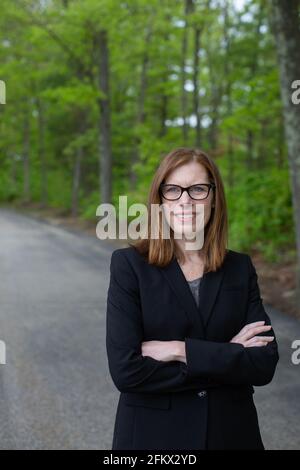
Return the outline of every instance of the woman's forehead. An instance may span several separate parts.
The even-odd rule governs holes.
[[[174,184],[180,184],[191,185],[197,183],[205,182],[208,178],[208,174],[206,168],[202,165],[196,162],[191,162],[191,163],[183,165],[175,169],[170,173],[166,179],[166,181],[171,182]]]

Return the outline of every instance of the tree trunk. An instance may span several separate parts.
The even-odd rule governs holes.
[[[220,81],[218,76],[218,72],[215,70],[214,61],[214,54],[213,41],[211,38],[211,30],[209,27],[206,32],[207,36],[207,45],[206,50],[207,56],[207,60],[209,72],[209,80],[211,92],[210,105],[210,113],[211,123],[209,127],[207,136],[209,144],[210,151],[213,156],[217,150],[218,144],[218,133],[219,111],[221,105],[222,97],[222,87],[219,83]],[[211,2],[212,1],[208,0],[206,4],[207,11],[211,8]]]
[[[160,128],[159,137],[162,138],[165,136],[167,131],[166,122],[168,115],[168,109],[169,99],[167,95],[166,94],[162,94],[161,98],[160,109],[160,118],[161,124]],[[167,81],[169,77],[169,73],[166,73],[165,78]]]
[[[285,160],[284,143],[285,136],[284,135],[284,122],[282,113],[281,112],[278,128],[278,132],[277,143],[278,141],[277,148],[277,164],[278,168],[282,168]]]
[[[296,304],[300,313],[300,130],[300,105],[294,104],[292,100],[292,95],[293,91],[292,86],[293,81],[300,79],[300,40],[299,17],[299,0],[272,0],[271,4],[272,6],[270,18],[274,33],[277,49],[280,73],[281,91],[283,106],[284,125],[287,144],[290,175],[292,190],[293,209],[295,228],[297,255],[297,283]]]
[[[79,195],[81,176],[81,164],[83,152],[82,144],[76,150],[76,152],[73,170],[73,176],[72,197],[72,206],[71,210],[73,218],[78,216],[79,208]]]
[[[253,130],[249,129],[247,130],[246,143],[247,150],[246,163],[247,169],[250,170],[253,168],[254,152],[254,134]]]
[[[189,14],[193,9],[193,0],[184,0],[184,12],[185,24],[183,32],[182,44],[181,59],[181,116],[183,120],[182,133],[183,133],[182,138],[184,147],[187,143],[188,137],[188,124],[187,120],[188,104],[188,96],[187,92],[185,88],[186,78],[186,61],[188,53],[188,29],[189,25],[188,18]]]
[[[29,202],[30,198],[30,159],[29,155],[30,149],[30,124],[29,120],[30,118],[29,109],[25,109],[24,113],[23,130],[23,198],[24,202]]]
[[[47,172],[47,168],[45,152],[45,131],[44,112],[41,100],[37,98],[38,122],[38,149],[39,157],[41,172],[41,207],[46,207],[48,202],[48,195]]]
[[[148,47],[150,43],[152,32],[152,30],[150,26],[146,34],[145,45],[145,50],[143,58],[140,79],[140,86],[137,107],[136,122],[137,126],[145,122],[145,101],[147,86],[147,76],[149,61]],[[131,188],[135,190],[137,182],[137,177],[136,173],[134,169],[134,164],[138,162],[139,158],[139,151],[140,137],[135,135],[134,143],[131,160],[129,179]]]
[[[111,138],[110,94],[109,85],[109,54],[107,33],[105,30],[101,30],[98,34],[99,60],[99,71],[98,76],[100,92],[105,94],[97,100],[100,114],[100,138],[99,149],[100,183],[100,199],[101,203],[112,203],[112,161]]]
[[[258,19],[255,30],[255,36],[257,39],[257,47],[253,48],[251,56],[250,67],[250,76],[255,77],[257,73],[257,69],[259,52],[259,44],[261,32],[261,26],[264,12],[262,4],[260,4],[259,7]],[[246,165],[248,170],[252,170],[254,166],[255,150],[255,134],[252,129],[248,129],[247,134],[246,140],[247,152]],[[251,85],[251,94],[253,91],[253,85]]]
[[[229,6],[228,1],[226,0],[224,7],[223,13],[224,19],[224,36],[225,48],[227,60],[225,60],[224,69],[224,76],[227,77],[226,90],[227,101],[226,110],[226,116],[231,116],[232,112],[232,86],[230,78],[230,74],[231,70],[230,67],[229,56],[231,48],[231,39],[229,35],[229,14],[228,10]],[[234,176],[235,166],[234,155],[233,138],[231,130],[229,130],[227,141],[227,146],[228,172],[228,186],[233,188],[234,182]]]
[[[158,138],[162,138],[166,135],[167,131],[167,127],[166,122],[168,115],[169,97],[167,94],[163,93],[161,94],[160,107],[160,120],[161,124],[159,133],[158,134]],[[169,76],[170,72],[168,63],[166,63],[165,77],[163,79],[166,83],[169,79]],[[168,32],[163,35],[165,44],[169,46],[170,33]],[[172,17],[168,12],[165,17],[165,21],[169,24],[172,20]]]
[[[194,88],[193,93],[193,100],[194,114],[196,118],[196,127],[195,146],[199,148],[202,144],[201,131],[201,122],[200,107],[199,84],[199,56],[200,46],[201,30],[196,24],[194,27],[194,60],[193,83]]]

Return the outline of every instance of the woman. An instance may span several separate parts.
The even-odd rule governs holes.
[[[264,449],[253,399],[254,386],[262,386],[271,382],[279,358],[276,339],[260,297],[256,271],[249,255],[227,249],[227,215],[223,184],[217,166],[209,156],[197,149],[179,148],[164,156],[154,176],[148,199],[149,233],[151,225],[158,224],[158,237],[146,237],[128,247],[116,249],[112,254],[107,302],[107,330],[106,343],[109,369],[114,383],[120,393],[114,430],[112,449],[178,450],[223,449]],[[187,249],[187,241],[195,240],[200,229],[196,223],[196,210],[204,209],[204,242],[199,248]],[[162,215],[151,220],[150,204],[162,204],[164,217],[170,229],[170,237],[162,236]]]

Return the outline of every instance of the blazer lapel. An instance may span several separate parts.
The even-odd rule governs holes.
[[[204,327],[205,329],[210,318],[212,314],[215,301],[221,285],[222,280],[224,276],[225,268],[224,270],[224,264],[216,271],[212,271],[205,273],[202,280],[200,285],[199,300],[199,309],[203,319]]]
[[[212,271],[204,274],[201,280],[199,296],[199,309],[198,309],[187,281],[175,257],[168,265],[160,269],[170,285],[187,315],[191,323],[196,327],[194,331],[197,336],[205,336],[205,329],[212,313],[213,308],[224,274],[224,264],[215,272]]]

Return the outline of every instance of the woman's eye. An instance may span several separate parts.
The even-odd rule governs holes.
[[[205,188],[201,186],[195,186],[197,187],[193,187],[193,190],[197,192],[200,192],[205,191]]]
[[[167,192],[177,192],[178,190],[178,188],[174,187],[170,188],[169,189],[168,187]]]

